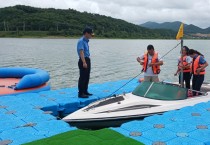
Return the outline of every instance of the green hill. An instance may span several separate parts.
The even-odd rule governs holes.
[[[32,37],[61,36],[76,37],[81,36],[83,29],[87,26],[94,28],[94,32],[98,38],[126,38],[130,39],[134,38],[149,39],[153,38],[164,39],[174,39],[176,35],[176,32],[169,30],[153,30],[149,29],[127,22],[123,20],[117,19],[97,14],[93,14],[85,12],[82,13],[72,9],[67,10],[50,8],[46,9],[30,7],[30,6],[17,5],[13,7],[0,8],[0,37],[28,37],[26,36]]]

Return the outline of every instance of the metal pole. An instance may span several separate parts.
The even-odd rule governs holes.
[[[181,67],[180,77],[180,81],[181,87],[184,87],[183,76],[183,68]],[[183,52],[183,38],[181,38],[181,64],[183,67],[183,54],[182,56]]]

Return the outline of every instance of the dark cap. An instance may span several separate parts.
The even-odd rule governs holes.
[[[86,27],[83,32],[83,34],[87,33],[92,35],[93,36],[94,35],[93,31],[94,30],[88,27]]]

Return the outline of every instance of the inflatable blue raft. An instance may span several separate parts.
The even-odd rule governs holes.
[[[19,93],[34,92],[42,91],[51,89],[50,88],[50,86],[46,84],[48,82],[50,78],[49,74],[45,71],[40,69],[29,68],[17,67],[8,67],[4,68],[0,68],[0,96],[3,95],[15,94]]]

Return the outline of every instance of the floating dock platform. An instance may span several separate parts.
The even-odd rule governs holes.
[[[53,142],[53,138],[62,138],[62,135],[66,136],[66,134],[78,134],[73,132],[84,132],[73,127],[59,119],[59,116],[64,116],[81,108],[96,100],[106,97],[130,80],[119,80],[121,81],[107,82],[100,84],[93,84],[89,85],[89,91],[95,94],[87,99],[77,98],[77,88],[67,88],[55,90],[45,91],[37,93],[28,93],[16,95],[2,96],[0,98],[0,145],[18,145],[26,143],[30,145],[42,144],[42,140],[46,143],[57,144],[61,144],[65,141],[70,143],[75,141],[75,137],[69,137],[65,137],[59,142]],[[132,121],[124,124],[120,127],[101,130],[103,132],[114,132],[125,137],[123,143],[127,145],[126,143],[138,145],[142,144],[149,145],[175,145],[179,144],[190,145],[210,145],[210,102],[205,103],[201,103],[194,106],[186,107],[179,110],[166,112],[162,115],[156,115],[148,117],[140,121]],[[139,84],[138,80],[134,80],[118,91],[116,94],[129,93]],[[83,131],[94,136],[92,140],[91,139],[81,140],[84,143],[76,143],[81,145],[85,144],[98,145],[96,134],[104,134],[96,131]],[[110,136],[103,137],[103,139],[111,142],[117,139]],[[76,137],[79,141],[82,138]],[[119,141],[117,145],[123,142]],[[105,142],[101,144],[109,144]]]

